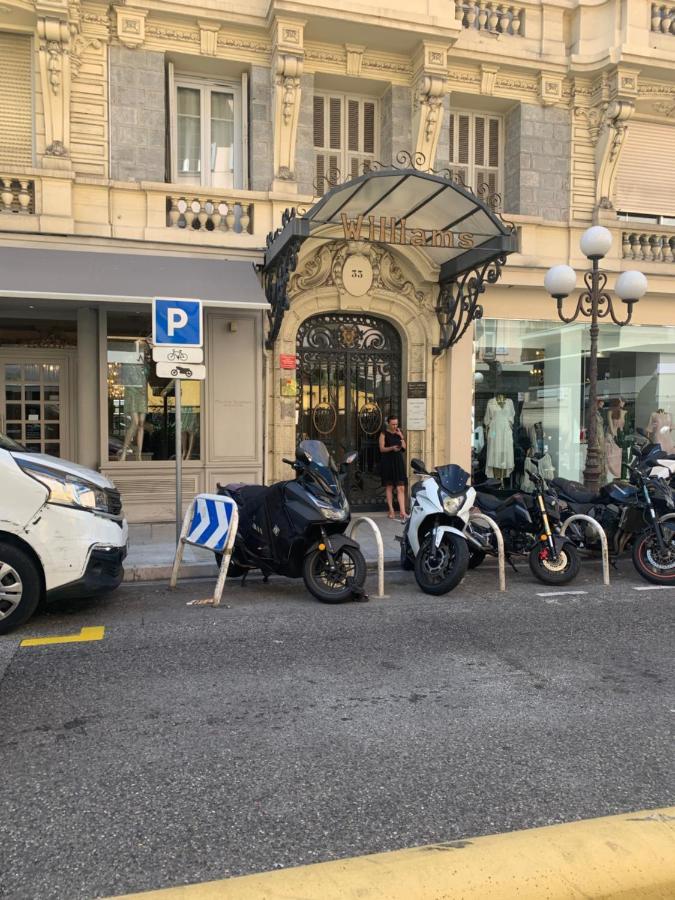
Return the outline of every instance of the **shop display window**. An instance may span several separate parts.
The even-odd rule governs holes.
[[[150,341],[151,323],[149,314],[110,314],[108,318],[107,363],[108,411],[108,460],[118,462],[164,461],[175,459],[175,398],[173,381],[157,378],[152,360]],[[182,386],[182,418],[181,437],[183,460],[200,459],[201,416],[201,382],[185,381]]]
[[[531,490],[532,456],[540,457],[540,468],[546,477],[560,476],[581,482],[586,454],[586,406],[588,399],[588,329],[584,324],[564,325],[558,322],[484,319],[476,322],[472,458],[475,482],[498,477],[506,487]],[[675,328],[648,326],[619,326],[600,325],[598,369],[598,400],[597,417],[603,482],[626,476],[633,434],[641,432],[671,452],[675,442],[675,432],[671,431],[675,409]]]

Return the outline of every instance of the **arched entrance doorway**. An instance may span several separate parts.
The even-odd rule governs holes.
[[[298,379],[297,440],[310,439],[323,440],[339,463],[346,450],[358,451],[358,463],[352,468],[346,487],[350,503],[354,508],[364,510],[382,507],[384,492],[380,484],[378,439],[386,417],[391,414],[400,415],[402,350],[399,333],[389,322],[368,314],[327,313],[310,317],[302,323],[297,333]]]

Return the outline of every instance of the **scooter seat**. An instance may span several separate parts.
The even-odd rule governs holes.
[[[582,484],[578,482],[562,478],[554,478],[551,483],[553,487],[568,499],[576,503],[589,504],[596,500],[596,495]]]
[[[479,508],[492,512],[498,512],[509,507],[517,503],[524,503],[524,497],[519,493],[514,494],[504,499],[482,492],[477,492],[476,499],[476,503]]]
[[[418,493],[424,489],[424,484],[421,480],[412,485],[410,492],[412,497],[415,497]]]

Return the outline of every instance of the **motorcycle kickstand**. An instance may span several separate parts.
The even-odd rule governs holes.
[[[511,556],[507,554],[506,559],[506,560],[517,575],[518,571],[518,570]]]

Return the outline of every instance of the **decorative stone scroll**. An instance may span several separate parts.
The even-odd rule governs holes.
[[[274,25],[274,48],[272,72],[274,99],[273,109],[274,121],[274,178],[284,182],[295,181],[295,155],[301,96],[300,81],[303,69],[304,58],[303,41],[303,25],[294,21],[284,21],[276,19]]]

